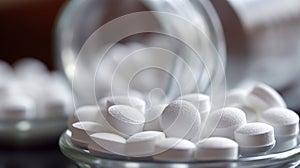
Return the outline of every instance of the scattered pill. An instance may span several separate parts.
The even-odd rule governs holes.
[[[275,143],[274,130],[274,128],[266,123],[255,122],[253,123],[249,123],[242,126],[235,131],[234,136],[236,141],[239,145],[240,153],[243,155],[249,155],[258,154],[266,152],[274,147]]]
[[[126,139],[116,134],[103,132],[101,133],[97,133],[93,134],[90,136],[91,138],[90,142],[88,146],[90,153],[96,155],[101,156],[104,154],[110,154],[125,155],[125,153]]]
[[[107,131],[105,127],[104,127],[100,124],[93,122],[87,121],[83,121],[85,122],[77,122],[73,124],[70,130],[72,133],[71,138],[71,142],[78,147],[85,148],[87,150],[90,139],[90,135],[100,132],[105,132]]]
[[[198,111],[194,105],[186,101],[182,100],[176,100],[172,102],[164,109],[164,110],[161,116],[160,123],[161,127],[165,133],[168,137],[176,137],[188,139],[192,139],[196,134],[198,134],[201,129],[201,119],[200,115]]]
[[[166,161],[185,162],[191,161],[195,158],[194,157],[195,144],[187,140],[178,138],[167,138],[157,142],[155,145],[155,154],[153,157],[154,160],[162,161]]]
[[[278,152],[288,150],[296,146],[297,144],[297,136],[299,132],[299,117],[294,111],[284,108],[278,107],[274,107],[276,108],[271,108],[265,111],[260,114],[260,121],[268,124],[274,127],[274,128],[276,143],[275,147],[272,150],[272,152]]]
[[[294,111],[284,108],[276,107],[278,108],[271,108],[265,111],[260,114],[260,121],[268,124],[274,127],[275,135],[277,137],[288,137],[297,135],[299,132],[299,117]]]
[[[204,137],[210,137],[208,136],[219,137],[225,137],[230,139],[234,139],[234,131],[241,126],[245,124],[246,124],[246,117],[245,113],[241,110],[237,108],[229,107],[224,107],[226,108],[219,109],[211,113],[208,117],[205,128],[204,129],[204,134],[203,132]]]
[[[1,100],[0,107],[0,118],[4,120],[16,120],[27,119],[31,119],[34,117],[35,111],[35,104],[34,100],[27,96],[20,94],[14,94],[7,96]]]
[[[145,112],[145,108],[146,104],[144,100],[141,99],[136,97],[120,96],[113,96],[109,97],[105,97],[99,100],[99,106],[104,108],[103,112],[106,117],[107,110],[104,109],[108,109],[110,106],[117,105],[127,105],[137,109],[138,110],[143,113]]]
[[[269,86],[264,84],[257,84],[252,88],[246,98],[247,105],[257,111],[263,111],[273,107],[282,107],[286,108],[286,104],[283,99],[279,94],[279,93]]]
[[[248,96],[248,91],[245,89],[237,88],[239,89],[236,89],[230,90],[227,94],[225,102],[226,100],[226,106],[227,106],[244,105],[246,100],[247,94]]]
[[[234,160],[238,159],[238,144],[234,141],[230,139],[222,137],[209,137],[211,138],[204,139],[198,142],[196,145],[195,159],[200,161],[219,160]]]
[[[145,121],[145,117],[144,116],[141,112],[134,108],[126,105],[116,105],[109,107],[107,116],[106,117],[107,121],[110,125],[113,128],[121,134],[122,136],[127,137],[142,131],[144,126]]]
[[[147,110],[145,114],[145,118],[144,131],[162,131],[160,124],[160,118],[163,111],[167,105],[168,104],[159,104],[161,105],[156,105],[152,106],[149,110]]]
[[[197,109],[200,114],[202,123],[204,123],[206,120],[209,113],[211,109],[210,99],[209,96],[202,94],[190,94],[182,96],[176,99],[180,100],[184,100],[189,102],[193,104]]]
[[[155,131],[146,131],[144,132],[136,133],[127,139],[126,149],[126,153],[128,156],[135,157],[143,157],[152,156],[154,153],[155,149],[154,147],[156,143],[157,142],[162,140],[165,139],[165,135],[163,132]]]

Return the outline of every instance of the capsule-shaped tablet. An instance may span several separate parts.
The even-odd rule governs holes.
[[[88,146],[88,150],[89,150],[91,154],[99,156],[106,156],[110,154],[121,155],[125,156],[125,153],[126,139],[116,134],[103,132],[101,133],[96,133],[91,135],[90,138],[91,138],[90,142]]]
[[[266,123],[255,122],[253,123],[249,123],[238,128],[234,133],[236,142],[239,144],[240,152],[243,155],[249,155],[260,154],[268,151],[274,147],[275,143],[274,128]]]
[[[182,96],[176,99],[180,100],[184,100],[189,102],[193,104],[197,109],[200,114],[202,123],[204,123],[206,120],[209,113],[211,109],[210,99],[209,96],[202,94],[189,94]]]
[[[196,146],[195,159],[201,161],[221,160],[234,160],[238,159],[238,144],[234,141],[230,139],[222,137],[209,137],[198,142]]]
[[[219,137],[225,137],[230,139],[234,139],[234,131],[241,126],[245,124],[246,124],[246,117],[245,113],[241,110],[237,108],[229,107],[224,107],[226,108],[219,109],[211,113],[208,117],[205,128],[203,133],[204,137],[210,137],[208,136]]]
[[[160,131],[162,130],[160,124],[160,118],[163,111],[167,105],[168,104],[161,104],[153,106],[148,110],[146,111],[145,116],[145,120],[144,131]]]
[[[84,121],[82,122],[77,122],[73,124],[70,130],[72,133],[71,137],[71,141],[75,146],[87,149],[90,139],[90,135],[100,132],[107,132],[107,129],[100,124],[94,122]]]
[[[116,105],[109,107],[107,116],[106,117],[107,121],[111,127],[117,131],[121,135],[125,137],[128,137],[136,133],[141,132],[142,132],[144,125],[145,121],[145,117],[144,116],[141,112],[134,108],[126,105]]]
[[[254,109],[259,112],[261,112],[270,108],[275,107],[281,107],[286,108],[286,104],[283,99],[276,90],[275,90],[269,86],[264,84],[257,84],[252,88],[246,98],[246,102],[248,106]]]
[[[299,116],[293,111],[285,108],[275,107],[276,108],[271,108],[265,111],[260,114],[260,121],[268,124],[274,127],[276,143],[276,145],[272,151],[274,152],[278,152],[288,150],[296,146],[297,144],[297,136],[299,132]]]
[[[194,158],[195,144],[187,140],[178,138],[167,138],[157,142],[155,145],[155,154],[153,157],[154,160],[163,161],[171,161],[182,162],[186,162],[194,160]]]
[[[157,142],[162,140],[165,139],[165,135],[163,132],[155,131],[146,131],[144,132],[136,133],[128,138],[126,144],[126,153],[128,156],[135,157],[146,157],[151,156],[153,155],[155,150],[154,147],[156,143]]]
[[[197,134],[198,134],[201,129],[201,119],[200,115],[198,111],[194,105],[186,101],[182,100],[176,100],[172,102],[164,109],[164,110],[161,116],[160,123],[161,127],[165,133],[168,137],[176,137],[180,138],[191,139]]]

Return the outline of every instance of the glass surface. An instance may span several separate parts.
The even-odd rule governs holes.
[[[172,167],[177,168],[211,167],[245,167],[249,168],[262,167],[278,168],[287,167],[297,167],[300,163],[300,151],[299,136],[298,139],[298,145],[292,149],[287,151],[271,154],[267,154],[258,156],[246,157],[239,158],[238,160],[226,161],[202,161],[200,162],[196,161],[187,163],[181,162],[176,163],[172,162],[151,161],[133,160],[129,158],[119,159],[107,158],[103,158],[91,155],[88,150],[84,150],[76,147],[72,144],[70,140],[71,132],[68,130],[61,136],[59,144],[62,152],[68,157],[77,163],[81,167],[120,167],[128,168],[151,167]]]
[[[66,129],[67,125],[67,120],[66,116],[61,118],[40,119],[28,120],[7,120],[9,121],[0,120],[0,145],[7,145],[11,146],[22,147],[40,145],[45,145],[50,144],[56,141],[61,133]]]

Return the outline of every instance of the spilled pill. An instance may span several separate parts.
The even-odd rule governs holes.
[[[238,159],[238,144],[234,141],[230,139],[222,137],[211,137],[202,140],[198,142],[196,146],[195,159],[200,161],[213,160],[233,160]]]
[[[101,133],[97,133],[93,134],[90,136],[91,138],[90,142],[88,146],[90,153],[95,155],[100,156],[107,154],[114,154],[121,155],[125,155],[125,151],[126,139],[116,134],[103,132]]]
[[[192,139],[196,134],[198,134],[201,129],[201,119],[200,115],[198,111],[194,105],[186,101],[182,100],[176,100],[172,102],[164,109],[164,110],[161,116],[160,123],[162,129],[168,137],[176,137],[188,139]]]
[[[234,139],[234,131],[241,126],[245,124],[246,124],[246,117],[245,113],[241,110],[237,108],[229,107],[224,107],[226,108],[219,109],[211,113],[208,117],[205,128],[203,133],[205,137],[211,136],[216,137],[225,137],[230,139]]]
[[[141,112],[134,108],[126,105],[116,105],[109,107],[107,116],[106,117],[107,121],[113,129],[114,128],[121,135],[125,137],[127,137],[142,131],[144,126],[145,121],[145,117],[144,116]]]
[[[255,122],[253,123],[249,123],[244,125],[237,129],[234,133],[236,142],[239,144],[240,153],[243,155],[249,155],[258,154],[266,152],[274,147],[275,143],[274,130],[274,128],[266,123]]]
[[[187,140],[178,138],[167,138],[157,142],[155,145],[155,154],[153,157],[154,160],[164,161],[168,161],[183,162],[191,161],[195,158],[192,157],[194,156],[195,144]]]
[[[100,124],[93,122],[88,121],[84,121],[82,122],[77,122],[73,124],[72,123],[72,127],[70,130],[72,133],[71,138],[71,142],[78,147],[85,148],[87,150],[90,139],[90,135],[99,132],[105,132],[108,130]]]
[[[157,142],[162,140],[165,139],[165,135],[163,132],[155,131],[147,131],[143,132],[137,133],[131,136],[127,139],[126,148],[126,153],[128,156],[135,157],[143,157],[152,156],[154,153],[154,147],[156,143]]]
[[[264,84],[257,84],[252,88],[246,98],[247,105],[252,108],[258,111],[263,111],[273,107],[282,107],[286,108],[286,104],[283,99],[279,94],[279,93],[269,86]]]
[[[264,122],[274,127],[275,136],[276,142],[274,149],[272,149],[272,152],[276,152],[288,150],[296,146],[297,144],[297,136],[299,132],[299,116],[293,111],[285,108],[275,107],[276,108],[271,108],[261,113],[260,118],[261,122]]]
[[[150,108],[150,109],[146,111],[145,116],[145,120],[144,131],[160,131],[162,130],[160,124],[160,118],[163,111],[167,105],[168,104],[158,104],[160,105],[155,105]]]
[[[209,96],[202,94],[189,94],[182,96],[176,99],[180,100],[184,100],[189,102],[193,104],[197,109],[200,114],[202,123],[204,123],[208,115],[211,108],[210,100]]]

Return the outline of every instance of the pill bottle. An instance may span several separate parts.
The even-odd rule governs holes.
[[[140,96],[147,99],[148,103],[167,103],[181,95],[194,92],[209,94],[213,102],[220,102],[219,98],[230,88],[237,85],[231,82],[227,87],[226,80],[234,81],[247,80],[240,77],[234,80],[227,79],[231,76],[226,76],[225,69],[231,71],[245,75],[247,70],[245,64],[252,62],[243,61],[243,65],[237,62],[241,57],[227,55],[226,48],[233,46],[227,38],[230,26],[221,23],[227,18],[219,11],[224,1],[218,1],[198,0],[142,0],[138,1],[130,0],[123,1],[115,0],[71,0],[66,5],[59,18],[56,33],[56,52],[58,65],[72,84],[74,95],[75,105],[96,104],[100,98],[109,95],[129,95]],[[298,146],[291,150],[274,154],[269,154],[244,158],[232,161],[179,163],[164,163],[159,162],[95,157],[86,151],[75,147],[70,140],[70,131],[66,131],[60,139],[60,147],[65,155],[76,162],[82,167],[206,167],[275,167],[291,167],[298,164],[300,150]],[[242,39],[239,33],[243,34],[247,30],[235,29],[232,22],[231,32]],[[242,56],[245,48],[239,48],[236,52]],[[238,38],[235,44],[247,44]],[[270,84],[271,80],[262,82]],[[258,43],[252,40],[253,46]],[[226,64],[231,67],[226,69]],[[232,61],[228,64],[227,60]]]

